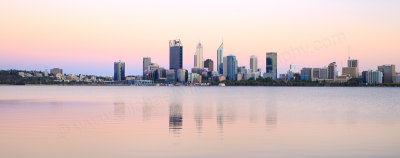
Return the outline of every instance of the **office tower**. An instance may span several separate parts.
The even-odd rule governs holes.
[[[178,79],[176,79],[176,74],[175,70],[167,70],[166,72],[166,76],[167,82],[174,82]]]
[[[226,69],[226,76],[227,80],[237,80],[237,61],[235,56],[233,55],[229,55],[226,57],[224,57],[224,67],[225,69],[225,61],[226,63],[226,68],[225,70],[224,68],[224,73],[225,75],[225,71]]]
[[[201,43],[198,43],[197,48],[196,46],[196,51],[194,59],[195,59],[194,63],[194,67],[200,68],[204,68],[203,61],[204,61],[203,58],[203,47]]]
[[[383,66],[378,66],[378,70],[382,72],[383,74],[383,83],[393,83],[393,76],[397,75],[396,74],[395,67],[395,65],[381,65]]]
[[[188,74],[187,70],[185,69],[178,69],[177,72],[177,81],[180,82],[187,82]]]
[[[258,68],[258,61],[257,56],[253,55],[250,57],[250,68],[252,72],[257,72]]]
[[[383,73],[380,71],[376,71],[370,70],[368,71],[364,71],[362,74],[364,82],[370,84],[378,84],[382,83],[383,79]]]
[[[125,80],[125,63],[120,61],[116,62],[114,62],[114,81],[121,81]]]
[[[328,79],[328,68],[326,67],[322,68],[320,68],[320,73],[319,78],[322,79]]]
[[[343,67],[342,70],[342,75],[344,76],[348,76],[352,78],[358,78],[359,76],[358,60],[354,59],[349,59],[347,63],[348,63],[348,67]]]
[[[301,69],[300,75],[300,79],[303,80],[308,81],[312,80],[313,73],[313,69],[311,68],[305,68]]]
[[[358,60],[354,59],[349,59],[348,62],[348,67],[358,67]]]
[[[400,84],[400,74],[397,74],[393,76],[393,83],[398,84]]]
[[[329,64],[328,67],[328,79],[336,79],[338,75],[337,67],[336,62],[333,62]]]
[[[289,71],[293,73],[298,73],[299,72],[296,64],[290,64],[290,70]]]
[[[267,52],[266,55],[266,77],[272,78],[274,81],[277,77],[277,53],[275,52]]]
[[[143,60],[143,76],[147,76],[149,74],[146,74],[146,70],[148,69],[148,65],[149,67],[151,63],[151,58],[149,57],[144,57]]]
[[[181,42],[178,38],[178,40],[170,40],[169,43],[170,58],[169,62],[170,68],[171,69],[175,70],[182,69],[183,65],[183,47]]]
[[[313,68],[312,71],[312,75],[311,80],[313,81],[317,81],[320,77],[320,68]]]
[[[223,41],[217,50],[217,66],[216,68],[219,74],[223,74]]]
[[[54,69],[50,69],[50,73],[53,75],[59,74],[63,75],[63,69],[57,68],[52,68]]]
[[[214,71],[213,67],[214,65],[213,64],[213,60],[209,59],[208,59],[204,62],[204,66],[206,69],[207,67],[210,72]]]

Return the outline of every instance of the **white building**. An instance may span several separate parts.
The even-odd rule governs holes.
[[[199,42],[196,48],[196,51],[194,57],[195,61],[194,59],[194,67],[197,68],[204,68],[203,51],[203,47],[201,43]]]
[[[250,57],[250,68],[252,72],[257,72],[258,70],[258,61],[257,56],[253,55]]]
[[[366,82],[369,84],[377,84],[382,83],[383,77],[383,73],[380,71],[376,71],[370,70],[366,72]]]

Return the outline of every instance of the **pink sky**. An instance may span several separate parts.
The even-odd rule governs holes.
[[[126,62],[126,75],[141,74],[142,66],[142,57],[147,56],[152,57],[152,61],[168,69],[169,49],[168,51],[168,40],[181,38],[184,48],[184,68],[193,68],[193,57],[197,43],[202,42],[204,49],[204,59],[210,58],[216,61],[216,51],[223,38],[224,42],[224,55],[233,54],[237,56],[239,65],[249,67],[249,57],[257,54],[259,66],[265,72],[265,52],[272,51],[278,52],[278,72],[285,73],[291,63],[295,63],[302,67],[323,67],[333,61],[337,62],[340,68],[346,64],[349,47],[351,57],[359,59],[361,70],[374,69],[379,65],[386,64],[393,64],[400,65],[400,1],[391,0],[383,1],[368,1],[356,0],[351,2],[347,1],[309,0],[259,1],[255,0],[241,1],[237,0],[223,1],[210,0],[196,1],[173,0],[169,1],[156,0],[152,1],[134,1],[130,0],[120,1],[71,0],[67,1],[37,0],[0,1],[0,69],[13,69],[42,70],[46,68],[61,67],[67,73],[76,73],[106,75],[112,75],[114,61],[121,60]]]

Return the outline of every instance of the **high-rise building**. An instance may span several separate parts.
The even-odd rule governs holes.
[[[44,76],[47,77],[48,77],[49,73],[48,74],[48,69],[46,68],[44,72]]]
[[[359,76],[358,60],[354,59],[350,59],[350,57],[348,61],[347,64],[348,62],[348,67],[343,67],[342,70],[342,75],[345,76],[349,76],[351,78],[358,78]]]
[[[382,83],[383,73],[381,71],[377,71],[369,70],[370,71],[365,71],[361,74],[363,74],[363,79],[365,83],[372,84],[378,84]]]
[[[63,75],[63,69],[57,68],[52,68],[54,69],[50,69],[50,73],[53,75],[59,74]]]
[[[266,75],[267,77],[271,77],[272,79],[276,79],[277,77],[277,53],[275,52],[267,52],[266,55]]]
[[[150,66],[151,62],[151,58],[149,57],[144,57],[143,60],[143,76],[144,76],[148,75],[146,74],[146,70],[148,70],[148,66]]]
[[[217,50],[217,66],[216,68],[219,74],[223,74],[223,41]]]
[[[175,70],[166,70],[166,76],[167,82],[175,82],[176,80],[176,75]]]
[[[253,55],[250,57],[250,68],[252,72],[257,72],[258,70],[258,61],[257,56]]]
[[[207,67],[210,72],[214,71],[213,66],[214,66],[213,61],[214,60],[208,59],[204,62],[204,66],[206,69]]]
[[[348,67],[358,67],[358,60],[354,59],[349,59],[348,62]]]
[[[328,79],[328,68],[326,67],[322,68],[320,68],[320,72],[319,79]]]
[[[125,80],[125,63],[120,61],[116,62],[114,62],[114,81],[120,81]]]
[[[237,66],[238,68],[237,63],[236,56],[232,55],[228,55],[227,57],[224,57],[224,69],[225,67],[225,61],[226,63],[226,76],[227,80],[237,80]],[[225,68],[224,70],[224,75],[225,73]]]
[[[336,62],[333,62],[329,64],[328,67],[328,79],[336,79],[338,75],[338,72]]]
[[[169,43],[170,59],[169,61],[170,69],[178,70],[183,68],[183,47],[181,42],[178,38],[178,40],[170,40]]]
[[[203,47],[201,43],[199,42],[196,48],[196,51],[194,59],[195,59],[194,63],[194,67],[199,68],[204,68],[203,61],[204,61],[203,58]]]
[[[311,68],[303,68],[302,70],[301,68],[300,78],[301,80],[305,80],[308,81],[312,80],[313,76],[313,69]]]
[[[395,65],[381,65],[383,66],[378,66],[378,70],[382,72],[383,74],[383,83],[393,83],[393,76],[397,75],[396,74],[395,67]]]
[[[177,72],[177,81],[180,82],[187,82],[188,74],[187,70],[185,69],[178,69]]]
[[[320,77],[320,68],[313,68],[312,71],[312,75],[311,80],[313,81],[317,81]]]

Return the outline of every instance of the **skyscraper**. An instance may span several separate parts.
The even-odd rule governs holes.
[[[148,67],[151,63],[151,58],[149,57],[144,57],[143,60],[143,76],[144,76],[148,75],[146,74],[145,73],[148,68]]]
[[[170,40],[169,43],[170,59],[169,61],[170,69],[179,70],[177,69],[182,69],[183,65],[183,47],[181,42],[178,38],[178,40]]]
[[[266,77],[271,77],[269,78],[276,79],[277,77],[277,53],[275,52],[267,52],[266,55]]]
[[[204,62],[204,66],[206,69],[207,67],[210,72],[214,71],[213,67],[214,65],[213,64],[213,60],[209,59],[208,59]]]
[[[381,71],[383,74],[383,83],[393,83],[393,76],[397,75],[396,74],[395,67],[395,65],[381,65],[383,66],[378,66],[378,71]]]
[[[329,64],[328,67],[328,79],[336,79],[338,75],[338,72],[336,62],[333,62]]]
[[[223,74],[223,41],[217,50],[217,66],[216,68],[219,74]]]
[[[237,80],[237,66],[238,68],[237,63],[236,56],[232,55],[228,55],[227,57],[224,57],[224,74],[226,74],[226,77],[228,80]],[[225,70],[225,65],[226,65],[226,69]],[[225,63],[226,61],[226,64]],[[226,70],[226,73],[225,72]]]
[[[63,69],[57,68],[52,68],[54,69],[50,69],[50,73],[53,75],[59,74],[63,75]]]
[[[203,58],[203,47],[201,43],[199,42],[196,48],[195,56],[194,59],[195,59],[194,63],[194,67],[199,68],[204,68],[203,61],[204,61]]]
[[[120,81],[125,80],[125,63],[120,61],[116,62],[114,62],[114,81]]]
[[[253,55],[250,57],[250,68],[252,72],[257,72],[258,68],[258,61],[257,56]]]

